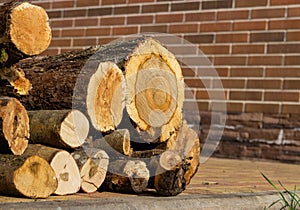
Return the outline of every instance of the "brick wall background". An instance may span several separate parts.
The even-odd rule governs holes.
[[[189,0],[54,0],[38,0],[33,2],[41,6],[47,10],[53,32],[53,39],[50,47],[46,54],[54,54],[98,44],[105,44],[123,35],[150,32],[170,33],[181,37],[198,46],[209,58],[218,73],[225,91],[225,100],[208,98],[209,94],[214,90],[214,96],[218,95],[213,85],[216,78],[209,74],[198,73],[202,70],[198,65],[193,66],[193,71],[184,68],[185,81],[191,91],[188,97],[197,99],[201,117],[201,138],[204,142],[210,125],[211,111],[219,103],[226,103],[228,113],[225,131],[218,149],[215,154],[230,157],[244,157],[267,158],[300,162],[300,0],[203,0],[199,1]],[[197,77],[201,74],[201,82]]]

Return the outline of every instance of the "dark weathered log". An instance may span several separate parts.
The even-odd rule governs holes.
[[[49,162],[55,173],[56,177],[58,181],[58,186],[54,193],[58,195],[62,195],[71,194],[78,192],[80,188],[81,181],[79,169],[76,163],[71,154],[66,151],[37,144],[29,144],[24,154],[29,156],[33,155],[37,155],[43,158]]]
[[[12,153],[16,155],[22,155],[28,144],[29,132],[29,121],[27,113],[25,109],[20,102],[16,99],[12,98],[2,97],[0,100],[0,153]]]
[[[30,156],[21,155],[23,156],[6,155],[0,154],[0,195],[7,195],[24,196],[32,198],[46,198],[50,195],[56,190],[57,186],[57,180],[55,174],[53,170],[47,161],[38,156]]]
[[[120,130],[115,130],[115,131],[102,137],[103,138],[96,139],[93,141],[91,146],[97,148],[102,149],[106,151],[110,157],[116,157],[124,155],[129,156],[131,155],[132,151],[130,144],[130,135],[128,130],[126,129],[118,129]]]
[[[11,1],[0,6],[0,72],[0,78],[7,79],[10,84],[15,87],[20,94],[26,94],[31,87],[29,81],[24,76],[21,70],[14,68],[10,69],[11,66],[20,60],[33,55],[38,55],[48,48],[52,37],[47,14],[44,9],[26,2],[16,1]]]
[[[146,188],[148,184],[149,177],[149,172],[144,162],[138,160],[134,161],[130,160],[118,160],[109,163],[108,171],[102,188],[104,190],[126,193],[139,193],[143,192]]]
[[[89,131],[89,123],[87,119],[80,111],[76,110],[41,110],[37,111],[28,111],[28,113],[30,124],[30,134],[31,134],[29,142],[32,143],[37,143],[55,147],[63,149],[67,149],[80,147],[85,141],[88,135]]]
[[[109,162],[109,158],[106,152],[103,150],[98,149],[94,148],[84,147],[84,149],[82,148],[73,152],[72,155],[76,162],[79,168],[81,177],[81,190],[85,192],[90,193],[97,191],[105,179],[108,167]]]

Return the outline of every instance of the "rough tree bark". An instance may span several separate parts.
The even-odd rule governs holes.
[[[21,71],[15,68],[7,69],[20,60],[29,56],[38,55],[48,48],[52,37],[47,14],[44,9],[26,2],[16,1],[16,0],[4,4],[0,6],[0,78],[8,80],[17,90],[21,94],[26,94],[30,88],[30,82],[26,79]]]
[[[0,153],[12,153],[16,155],[20,155],[24,152],[27,147],[28,143],[28,139],[30,135],[29,130],[29,121],[28,116],[26,110],[18,100],[13,98],[4,97],[0,97]]]
[[[40,110],[38,111],[28,111],[29,120],[30,124],[30,133],[31,135],[29,141],[31,143],[37,143],[46,145],[51,146],[62,149],[71,149],[79,147],[84,143],[88,135],[89,129],[89,123],[85,116],[81,112],[77,110]]]
[[[21,155],[23,156],[6,155],[0,154],[0,195],[7,195],[24,196],[32,198],[46,198],[50,195],[56,190],[57,186],[57,180],[55,174],[53,170],[47,161],[38,156],[29,156]]]
[[[79,168],[81,177],[81,190],[87,193],[91,193],[97,191],[98,189],[104,181],[106,176],[107,171],[109,162],[109,157],[105,151],[103,150],[98,149],[94,148],[85,147],[80,149],[73,152],[72,156],[76,162]]]
[[[54,193],[58,195],[62,195],[71,194],[78,192],[80,188],[81,181],[79,169],[76,163],[71,154],[66,151],[37,144],[29,144],[24,154],[29,156],[33,155],[37,155],[43,158],[49,162],[55,173],[56,177],[58,181],[58,186]]]

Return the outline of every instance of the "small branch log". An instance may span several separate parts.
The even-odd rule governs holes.
[[[11,195],[20,196],[20,195],[32,198],[46,198],[52,194],[56,189],[58,184],[53,170],[47,161],[38,156],[33,156],[29,157],[24,155],[20,156],[8,155],[0,154],[0,195]]]
[[[102,149],[106,151],[110,157],[114,157],[122,155],[130,156],[132,152],[132,150],[130,144],[130,134],[128,130],[126,129],[118,129],[120,130],[116,130],[113,132],[104,136],[104,137],[99,139],[95,139],[92,143],[92,147]]]
[[[84,147],[84,149],[82,148],[73,152],[72,156],[75,160],[79,168],[81,177],[81,190],[87,193],[91,193],[97,191],[98,189],[104,181],[106,176],[107,171],[109,162],[109,158],[106,152],[105,151],[94,148],[92,148]]]
[[[88,135],[89,129],[89,123],[87,119],[80,111],[76,110],[41,110],[37,111],[28,111],[30,122],[30,131],[31,135],[30,139],[30,143],[38,143],[62,149],[67,149],[80,147],[85,141]]]
[[[143,192],[146,188],[148,184],[149,177],[149,172],[144,162],[138,160],[134,161],[130,160],[115,160],[117,161],[110,162],[107,175],[103,185],[103,189],[110,191],[126,193],[139,193]]]
[[[22,155],[28,144],[29,132],[29,121],[27,113],[25,109],[20,102],[16,99],[12,98],[2,97],[0,100],[0,153],[12,153],[16,155]]]
[[[58,195],[62,195],[71,194],[75,193],[79,191],[81,182],[80,173],[77,165],[75,161],[71,155],[66,151],[45,146],[37,144],[29,144],[24,154],[27,155],[37,155],[43,158],[49,162],[55,173],[56,177],[58,181],[58,187],[54,193]]]

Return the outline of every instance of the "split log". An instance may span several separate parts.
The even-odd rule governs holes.
[[[117,160],[109,163],[108,171],[105,180],[101,189],[115,192],[130,193],[139,193],[143,192],[146,188],[148,184],[149,176],[149,172],[146,165],[143,161],[135,160],[137,161],[129,160]]]
[[[73,152],[72,155],[78,166],[80,171],[81,181],[81,190],[87,193],[91,193],[97,191],[98,189],[104,181],[106,176],[107,171],[109,162],[109,158],[106,152],[100,149],[84,147],[84,149],[82,148]]]
[[[47,161],[38,156],[33,156],[29,157],[24,155],[20,156],[8,155],[0,154],[0,194],[5,195],[24,196],[32,198],[46,198],[52,194],[56,190],[57,186],[57,180],[55,174],[53,170]]]
[[[29,121],[28,116],[26,110],[18,100],[13,98],[3,97],[0,100],[0,153],[12,153],[15,155],[21,155],[27,147],[28,143],[28,139],[30,135],[29,130]]]
[[[88,135],[89,131],[89,123],[86,117],[80,111],[76,110],[40,110],[38,111],[28,111],[29,120],[30,124],[30,134],[31,134],[29,142],[35,144],[39,143],[40,144],[51,146],[62,149],[68,149],[80,147],[85,141]]]
[[[130,135],[128,130],[126,129],[120,129],[106,135],[102,138],[93,140],[92,143],[92,147],[102,149],[106,151],[110,157],[116,157],[124,155],[129,156],[131,155],[132,151],[130,143]]]
[[[76,163],[71,154],[66,151],[37,144],[29,144],[24,154],[29,156],[33,155],[37,155],[43,158],[49,162],[55,173],[56,177],[58,181],[58,187],[54,193],[58,195],[63,195],[77,193],[80,189],[80,185],[81,181],[79,169]]]
[[[29,56],[38,55],[47,49],[51,41],[52,35],[48,20],[48,15],[42,7],[36,6],[26,2],[16,1],[11,1],[0,6],[0,51],[0,68],[2,69],[0,72],[0,78],[7,79],[10,84],[15,87],[20,94],[26,94],[30,88],[30,83],[24,76],[21,70],[14,69],[9,69],[12,65]]]

